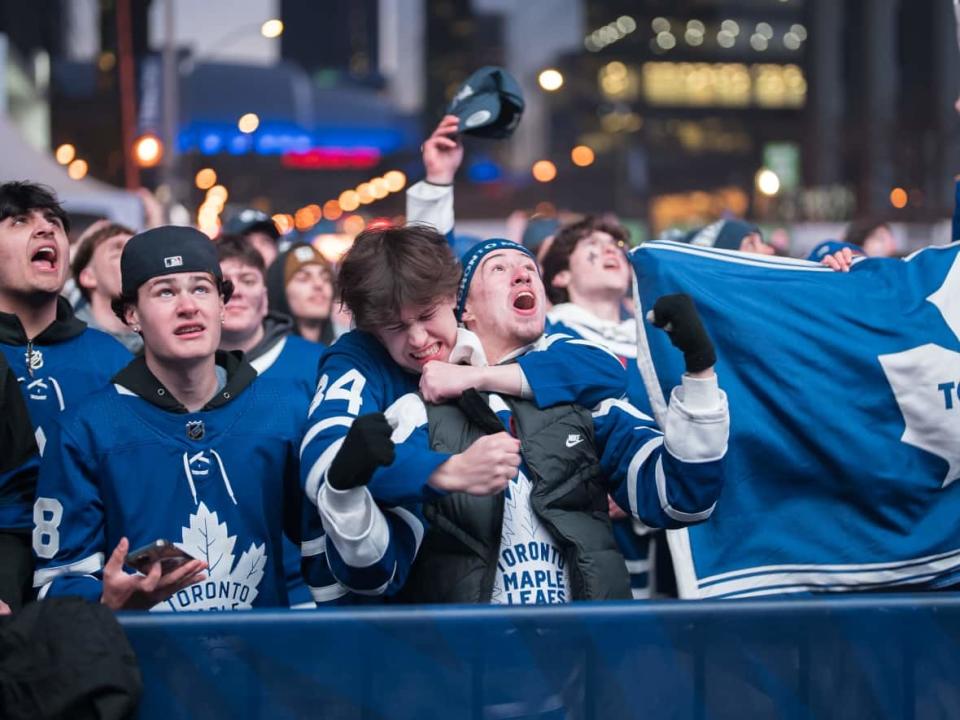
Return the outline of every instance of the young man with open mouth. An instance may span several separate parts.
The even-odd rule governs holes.
[[[481,350],[476,338],[458,328],[454,310],[462,274],[445,238],[430,228],[414,226],[361,233],[340,267],[341,299],[353,314],[358,329],[341,337],[323,356],[318,384],[301,450],[303,485],[307,496],[305,542],[303,548],[305,577],[318,601],[345,597],[347,590],[339,584],[321,585],[316,573],[327,572],[325,536],[316,509],[319,492],[329,493],[328,478],[332,463],[358,416],[379,412],[402,415],[401,409],[419,402],[417,391],[432,403],[458,396],[468,388],[532,399],[539,408],[575,401],[591,407],[607,397],[623,395],[625,374],[616,357],[589,343],[560,336],[546,338],[540,346],[509,365],[470,366],[470,357]],[[432,451],[422,443],[402,443],[394,449],[388,438],[385,442],[361,423],[355,430],[357,453],[364,464],[372,463],[370,489],[377,501],[395,509],[390,519],[405,524],[410,539],[419,533],[419,521],[402,508],[449,491],[484,494],[501,491],[515,474],[519,459],[517,440],[501,432],[454,453]],[[511,313],[529,325],[531,312],[542,312],[542,302],[518,292]],[[397,429],[401,435],[416,426]]]
[[[466,392],[454,403],[427,406],[416,396],[387,410],[386,418],[396,429],[391,433],[376,416],[359,417],[333,459],[317,501],[328,540],[326,548],[332,570],[345,586],[366,592],[398,593],[405,600],[417,602],[473,602],[505,604],[549,604],[588,599],[626,599],[631,597],[628,575],[606,514],[608,492],[623,510],[655,527],[679,527],[708,519],[722,488],[729,419],[725,397],[716,382],[713,347],[688,296],[665,296],[654,307],[653,324],[667,328],[675,345],[684,353],[688,372],[672,395],[664,430],[617,395],[607,399],[591,411],[568,402],[542,409],[522,399]],[[458,294],[457,314],[468,330],[451,353],[456,356],[470,337],[480,342],[467,350],[475,370],[536,356],[550,336],[543,336],[545,293],[533,256],[525,247],[503,240],[491,240],[474,247],[463,259],[464,277]],[[456,453],[502,436],[516,442],[510,458],[491,462],[499,473],[510,473],[505,486],[484,493],[452,492],[431,496],[404,511],[426,520],[426,529],[411,541],[403,524],[380,512],[383,501],[362,485],[371,477],[376,459],[359,454],[359,448],[393,440],[398,454],[409,447],[426,452]]]
[[[16,610],[29,592],[32,567],[29,536],[35,520],[34,498],[39,459],[54,434],[59,413],[78,404],[83,397],[108,383],[113,373],[130,361],[130,355],[117,341],[77,320],[68,302],[59,295],[69,274],[68,243],[68,218],[52,191],[42,186],[24,182],[0,183],[0,348],[20,388],[29,413],[29,433],[35,437],[38,452],[19,465],[0,474],[0,598]]]

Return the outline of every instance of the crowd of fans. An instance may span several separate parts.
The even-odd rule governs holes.
[[[588,217],[540,231],[533,222],[522,243],[490,238],[472,244],[457,259],[453,186],[463,155],[456,118],[446,117],[423,145],[425,179],[408,190],[407,226],[363,231],[336,268],[308,242],[286,246],[270,218],[251,210],[237,216],[214,243],[193,227],[160,226],[139,231],[102,219],[71,240],[70,220],[51,189],[26,182],[0,184],[0,441],[0,612],[16,612],[33,599],[75,594],[120,609],[208,610],[380,602],[560,603],[578,599],[641,598],[671,594],[672,580],[658,530],[707,521],[721,492],[730,416],[711,340],[690,296],[665,295],[643,319],[668,333],[688,370],[672,395],[663,428],[654,421],[637,367],[637,322],[631,300],[630,233],[611,216]],[[844,241],[827,241],[810,258],[846,271],[855,255],[892,254],[890,228],[873,222],[855,224]],[[671,239],[751,253],[776,253],[752,224],[729,218]]]

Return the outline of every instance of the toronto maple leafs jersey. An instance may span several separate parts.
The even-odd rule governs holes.
[[[729,430],[729,416],[725,395],[717,387],[716,378],[700,379],[684,376],[682,385],[673,390],[663,431],[650,418],[622,399],[606,399],[592,411],[601,468],[613,498],[621,508],[650,527],[675,528],[705,521],[712,514],[724,480],[723,464]],[[363,506],[363,514],[352,513],[364,522],[352,522],[345,501],[331,506],[329,489],[325,488],[318,499],[321,518],[327,530],[326,550],[330,569],[343,586],[366,594],[400,590],[424,533],[423,514],[418,508],[399,518],[395,512],[380,513],[365,487],[353,490],[356,506]],[[529,503],[530,475],[524,463],[506,490],[500,555],[493,590],[493,603],[536,604],[565,602],[571,596],[562,552],[533,513]],[[397,428],[393,441],[422,449],[429,443],[426,410],[418,396],[408,396],[387,411],[387,416]],[[510,410],[499,396],[490,394],[489,403],[508,431],[511,426]],[[569,437],[567,443],[583,442],[585,438]]]
[[[625,316],[618,322],[603,320],[587,310],[572,303],[562,303],[552,307],[547,315],[547,331],[551,333],[559,333],[591,341],[608,349],[620,359],[627,371],[627,397],[634,406],[649,414],[649,401],[637,364],[637,319],[631,316]]]
[[[316,388],[316,379],[319,360],[326,346],[311,342],[292,334],[293,323],[284,316],[269,314],[264,322],[265,338],[244,356],[261,377],[276,381],[289,383],[302,404],[295,412],[298,418],[304,419]],[[300,564],[300,546],[293,544],[285,535],[283,552],[289,599],[291,607],[302,609],[316,605],[303,579]]]
[[[33,543],[37,564],[34,581],[40,596],[79,595],[95,600],[101,596],[101,572],[106,558],[124,535],[134,549],[163,537],[208,563],[208,578],[178,592],[154,609],[176,611],[288,606],[282,546],[284,531],[299,543],[300,502],[297,449],[301,420],[296,413],[303,403],[289,384],[256,377],[250,366],[225,353],[218,353],[218,363],[230,369],[228,382],[202,410],[188,413],[147,370],[141,357],[114,378],[114,384],[88,397],[84,404],[64,414],[56,442],[48,445],[38,482]]]
[[[361,331],[353,331],[343,336],[326,351],[321,360],[318,387],[310,409],[306,431],[300,448],[302,482],[309,504],[305,504],[303,560],[305,577],[318,602],[337,600],[347,594],[346,589],[332,579],[326,556],[324,531],[316,511],[317,497],[328,469],[354,419],[361,414],[390,411],[404,419],[415,416],[398,410],[416,403],[419,377],[397,365],[374,337]],[[562,335],[545,336],[517,359],[537,405],[543,408],[564,402],[593,406],[604,398],[623,395],[626,380],[622,365],[613,355],[592,343]],[[389,467],[379,468],[374,474],[368,487],[378,501],[392,508],[416,507],[421,500],[435,496],[435,492],[425,481],[450,455],[433,451],[423,442],[412,441],[396,445],[396,458]],[[416,522],[414,513],[408,510],[400,515],[391,513],[391,518],[407,527]],[[397,432],[409,436],[409,432],[400,427]]]
[[[638,367],[637,319],[624,312],[618,322],[601,319],[586,309],[570,302],[554,305],[547,314],[547,326],[550,332],[562,333],[596,342],[617,355],[626,368],[628,382],[627,397],[631,404],[647,414],[652,414],[647,392]],[[655,576],[651,571],[657,543],[665,541],[664,535],[645,527],[637,520],[623,519],[614,523],[614,532],[618,547],[626,560],[631,580],[631,588],[636,599],[645,599],[652,596]]]
[[[102,332],[91,329],[74,317],[68,303],[61,298],[58,302],[56,321],[31,341],[27,337],[19,320],[15,315],[0,312],[0,348],[19,383],[31,418],[40,455],[44,453],[46,445],[55,429],[57,417],[92,392],[107,385],[112,375],[129,362],[132,356],[120,343]],[[20,467],[0,475],[0,529],[30,529],[33,521],[32,509],[39,459],[37,455]]]
[[[325,349],[324,345],[308,341],[292,333],[294,323],[283,316],[271,313],[264,322],[265,337],[262,342],[243,355],[260,376],[288,380],[298,385],[308,398],[307,405],[315,392],[319,361]]]

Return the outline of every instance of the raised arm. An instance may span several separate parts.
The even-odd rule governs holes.
[[[702,521],[710,517],[724,482],[724,459],[729,433],[729,413],[725,394],[719,388],[714,370],[715,352],[692,302],[688,296],[668,296],[655,303],[650,322],[669,332],[673,343],[684,353],[687,371],[671,394],[664,427],[659,429],[654,421],[623,400],[607,400],[594,411],[594,421],[603,470],[611,485],[612,495],[619,506],[652,527],[674,528]]]
[[[457,398],[469,389],[531,399],[541,409],[568,402],[592,408],[604,399],[621,397],[626,392],[627,380],[626,371],[618,358],[607,350],[589,341],[562,334],[545,335],[536,347],[513,362],[494,366],[475,367],[434,361],[424,367],[420,383],[421,394],[429,402],[441,402]]]
[[[408,223],[421,223],[431,225],[451,239],[454,226],[453,185],[456,173],[463,160],[463,147],[458,134],[458,119],[454,116],[445,116],[421,148],[426,175],[424,180],[413,185],[407,191],[406,215]]]

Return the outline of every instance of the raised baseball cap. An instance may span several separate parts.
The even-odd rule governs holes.
[[[193,227],[168,225],[150,229],[135,235],[125,245],[121,257],[121,286],[123,295],[134,294],[144,283],[153,278],[171,274],[194,272],[211,273],[219,283],[223,278],[215,245],[204,233]]]
[[[519,124],[525,106],[522,92],[518,83],[505,69],[495,66],[485,66],[476,71],[461,85],[447,109],[447,113],[459,117],[459,132],[482,137],[502,139],[510,136]]]

